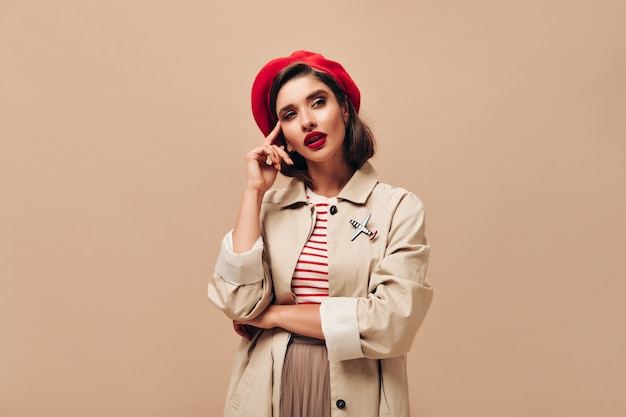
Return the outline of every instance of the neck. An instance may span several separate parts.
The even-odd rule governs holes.
[[[321,166],[317,164],[309,164],[308,168],[308,172],[312,179],[315,185],[313,190],[316,194],[328,197],[336,197],[353,175],[354,170],[346,164],[331,166]]]

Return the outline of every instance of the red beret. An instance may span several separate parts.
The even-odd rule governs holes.
[[[307,51],[296,51],[288,57],[283,57],[275,59],[267,63],[259,72],[254,81],[252,88],[252,109],[253,115],[258,126],[265,136],[271,132],[277,121],[273,116],[269,106],[270,96],[270,90],[274,79],[278,73],[288,66],[295,63],[304,63],[314,68],[329,74],[336,80],[346,93],[348,98],[358,113],[360,106],[360,93],[358,88],[341,64],[337,62],[329,60],[319,54]]]

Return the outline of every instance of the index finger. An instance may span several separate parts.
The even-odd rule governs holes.
[[[268,146],[274,144],[274,141],[277,139],[281,129],[280,122],[277,122],[274,128],[273,129],[265,139],[263,143],[263,144]]]

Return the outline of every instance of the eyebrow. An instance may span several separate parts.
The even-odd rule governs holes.
[[[328,91],[327,91],[323,89],[318,89],[310,94],[306,97],[306,101],[309,101],[321,95],[328,95]],[[295,106],[292,104],[288,104],[282,108],[276,114],[280,115],[285,111]]]

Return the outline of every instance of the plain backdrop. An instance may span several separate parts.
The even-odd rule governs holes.
[[[626,416],[625,248],[626,240],[626,3],[621,0],[548,0],[296,1],[0,0],[0,417],[194,417],[219,416],[238,339],[226,318],[206,300],[206,287],[223,235],[233,226],[244,181],[244,154],[263,140],[251,117],[249,97],[252,80],[265,61],[302,49],[314,50],[343,63],[362,90],[362,114],[377,136],[378,152],[373,162],[382,180],[412,190],[424,200],[432,255],[428,277],[435,289],[434,303],[408,357],[413,417]]]

